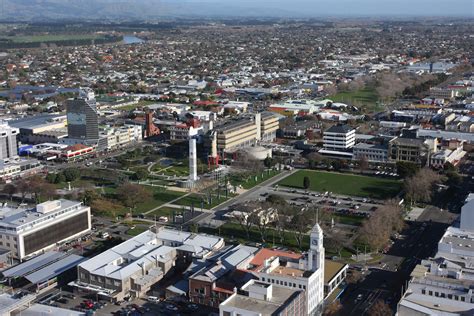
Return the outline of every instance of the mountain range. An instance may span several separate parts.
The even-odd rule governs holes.
[[[99,20],[103,21],[132,20],[151,20],[159,18],[194,17],[298,17],[345,16],[413,16],[417,15],[428,16],[467,16],[472,18],[473,0],[311,0],[0,0],[0,20],[34,20],[38,21],[61,20]]]

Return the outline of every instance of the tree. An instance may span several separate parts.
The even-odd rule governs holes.
[[[13,195],[18,192],[18,189],[14,184],[10,183],[5,185],[2,191],[2,193],[8,195],[9,199],[11,200],[13,199]]]
[[[264,166],[267,168],[272,168],[275,164],[276,163],[274,159],[268,156],[267,156],[264,161]]]
[[[49,183],[42,177],[36,175],[30,178],[26,182],[28,186],[27,192],[33,194],[35,199],[36,203],[40,203],[42,199],[49,199],[55,196],[56,190],[55,186],[53,184]]]
[[[367,157],[364,155],[360,157],[357,162],[358,164],[359,169],[361,174],[368,169],[369,165]]]
[[[261,239],[262,243],[265,243],[267,238],[268,229],[270,224],[272,220],[269,216],[271,212],[275,212],[274,211],[269,203],[260,203],[260,205],[257,210],[259,210],[257,212],[253,213],[250,217],[250,219],[257,228],[260,234]]]
[[[339,300],[336,300],[330,304],[326,306],[323,312],[323,316],[332,316],[337,315],[342,308],[342,305]]]
[[[386,245],[390,237],[390,231],[383,221],[383,217],[377,213],[373,215],[368,219],[364,221],[359,231],[359,235],[363,242],[370,247],[371,250],[377,252],[385,245]]]
[[[54,182],[55,183],[57,183],[55,184],[66,182],[66,176],[64,174],[61,173],[57,174]]]
[[[100,198],[100,196],[97,192],[96,190],[86,189],[83,193],[81,197],[81,199],[85,205],[89,206],[93,205],[92,204],[95,200]]]
[[[48,173],[46,177],[46,180],[50,183],[56,183],[56,179],[57,175],[56,173]]]
[[[302,245],[303,239],[306,235],[308,227],[308,224],[311,223],[311,218],[309,213],[305,209],[301,209],[301,211],[296,212],[293,216],[289,224],[289,229],[290,227],[293,232],[294,236],[299,248],[302,249]]]
[[[77,179],[81,176],[81,173],[79,169],[75,168],[68,168],[64,170],[63,170],[62,174],[63,174],[66,180],[66,181],[71,182]]]
[[[147,190],[141,185],[130,183],[123,183],[117,190],[117,194],[119,198],[125,205],[131,209],[136,209],[137,204],[141,203],[146,202],[151,199],[151,193]]]
[[[303,186],[305,190],[308,190],[310,187],[310,178],[307,176],[305,176],[303,180]]]
[[[256,202],[248,202],[250,203],[241,204],[237,205],[234,210],[234,215],[239,224],[246,233],[247,239],[250,239],[250,231],[254,223],[253,217],[256,212]]]
[[[412,176],[417,173],[420,169],[420,167],[416,164],[411,162],[399,161],[396,163],[397,173],[401,176],[399,177],[405,178],[411,176]]]
[[[27,194],[31,193],[30,192],[29,184],[27,180],[25,179],[20,179],[17,183],[17,188],[19,193],[21,194],[22,202],[25,200]]]
[[[357,284],[362,278],[363,277],[361,272],[356,270],[349,270],[346,277],[346,282],[350,284]]]
[[[137,180],[142,181],[148,178],[149,174],[147,170],[142,168],[136,171],[134,175],[134,179]]]
[[[270,194],[266,199],[266,202],[269,203],[274,206],[280,207],[287,206],[287,202],[286,199],[279,195],[274,194]]]
[[[369,310],[368,313],[369,316],[385,316],[392,315],[393,313],[392,309],[383,301],[379,299],[379,300],[376,301]]]
[[[116,211],[121,209],[124,207],[107,199],[102,198],[98,198],[98,199],[93,200],[90,205],[92,210],[95,214],[116,217]]]
[[[404,185],[405,195],[407,199],[412,204],[418,202],[430,202],[433,194],[434,185],[441,182],[441,176],[433,170],[427,168],[423,168],[416,173],[412,176],[405,179]]]

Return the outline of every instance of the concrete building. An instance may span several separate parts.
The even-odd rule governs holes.
[[[431,158],[430,165],[431,167],[441,169],[439,168],[443,168],[445,164],[449,162],[450,163],[455,166],[458,165],[461,160],[465,155],[466,153],[463,149],[462,142],[461,145],[458,147],[454,149],[443,149],[431,155],[430,160]]]
[[[46,115],[38,115],[24,118],[12,121],[9,122],[9,125],[19,129],[20,133],[19,141],[25,144],[36,144],[44,142],[57,142],[59,139],[64,138],[65,133],[67,137],[67,115],[54,115],[48,114]]]
[[[263,249],[258,252],[247,269],[255,275],[260,282],[297,290],[304,290],[306,297],[306,313],[309,315],[316,315],[321,312],[324,299],[324,266],[325,262],[324,258],[323,235],[322,230],[317,223],[310,232],[310,248],[307,255],[268,249]]]
[[[100,152],[113,150],[125,147],[133,143],[141,142],[143,137],[142,126],[138,125],[126,125],[119,127],[108,127],[100,131],[98,144],[96,150]]]
[[[474,232],[474,193],[470,193],[467,198],[466,197],[465,204],[462,206],[461,213],[460,228],[463,230]]]
[[[279,128],[279,117],[273,113],[269,112],[262,112],[260,121],[261,127],[261,131],[260,140],[262,141],[266,141],[270,142],[276,139],[276,133]]]
[[[346,277],[349,266],[338,262],[329,260],[325,260],[324,273],[324,286],[325,300],[325,304],[329,304],[333,302],[336,298],[336,297],[342,293],[343,289],[341,286]]]
[[[325,150],[340,151],[347,151],[351,149],[355,144],[355,129],[354,129],[347,125],[334,125],[324,132],[323,137],[323,145]]]
[[[234,149],[250,146],[254,144],[259,140],[258,136],[261,135],[261,126],[257,122],[256,116],[260,117],[260,113],[255,116],[247,116],[234,121],[230,121],[222,125],[215,128],[217,135],[217,147],[219,152],[222,152]]]
[[[259,250],[258,248],[242,245],[237,245],[224,250],[220,253],[196,264],[201,266],[189,276],[189,300],[192,302],[218,308],[220,304],[234,294],[234,288],[240,289],[246,282],[254,278],[251,273],[246,272],[246,268]]]
[[[323,148],[319,152],[320,154],[334,158],[349,159],[349,160],[353,158],[352,148],[355,144],[355,129],[354,129],[347,125],[338,124],[331,127],[323,133]]]
[[[18,140],[17,140],[19,133],[19,129],[14,127],[9,126],[7,123],[0,123],[0,161],[7,162],[12,159],[18,158]]]
[[[301,290],[287,288],[257,281],[252,280],[243,286],[239,293],[234,293],[219,306],[219,316],[225,316],[302,316],[307,315],[305,300],[305,293]]]
[[[6,249],[10,250],[13,258],[20,260],[49,248],[54,247],[58,243],[75,238],[91,230],[91,215],[90,208],[84,205],[80,202],[60,199],[62,200],[49,201],[39,204],[34,209],[14,208],[4,207],[0,209],[0,247]]]
[[[19,159],[14,161],[5,163],[0,161],[0,178],[4,181],[11,180],[17,178],[26,177],[37,173],[41,171],[43,167],[38,160],[34,159]]]
[[[66,104],[67,110],[68,138],[82,143],[86,143],[90,144],[98,141],[99,137],[98,117],[99,117],[93,90],[86,89],[82,89],[78,98],[74,99],[68,100]]]
[[[420,165],[424,165],[429,161],[429,157],[436,147],[437,143],[436,139],[426,140],[424,139],[414,138],[397,137],[389,141],[389,159],[395,162],[398,161],[402,161],[415,163]]]
[[[474,216],[473,210],[474,194],[470,194],[462,210],[460,228],[454,227],[448,228],[438,244],[438,250],[434,258],[423,260],[413,271],[406,291],[398,305],[398,316],[425,315],[474,315],[474,292],[473,288],[474,280]]]
[[[388,162],[389,158],[388,153],[388,146],[384,145],[378,144],[358,143],[353,148],[353,160],[359,160],[363,158],[367,159],[368,162],[373,163],[384,163]]]
[[[153,227],[153,228],[118,245],[92,258],[78,266],[78,281],[69,283],[80,292],[93,293],[104,299],[112,301],[120,301],[127,297],[137,298],[143,297],[146,292],[176,266],[183,262],[190,262],[194,258],[204,259],[211,254],[224,246],[224,240],[219,237],[202,234],[197,234],[169,229],[164,227]]]

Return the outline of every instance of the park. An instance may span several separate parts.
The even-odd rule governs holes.
[[[395,197],[401,190],[402,182],[398,180],[388,179],[359,175],[345,174],[333,172],[316,171],[308,170],[299,170],[279,182],[277,185],[299,189],[304,188],[304,178],[309,177],[309,190],[321,192],[331,192],[335,194],[372,198],[381,200]]]

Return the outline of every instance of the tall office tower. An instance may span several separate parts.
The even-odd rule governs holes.
[[[18,156],[18,147],[17,136],[19,133],[19,129],[11,127],[6,123],[0,123],[0,161],[4,162],[9,160],[10,158],[14,158]]]
[[[78,98],[72,99],[67,101],[67,111],[68,133],[68,137],[71,139],[76,139],[88,143],[94,142],[99,139],[98,116],[97,108],[94,93],[91,89],[81,89]]]
[[[197,171],[197,156],[196,143],[196,139],[192,138],[189,141],[189,179],[190,181],[194,181],[198,180]]]

